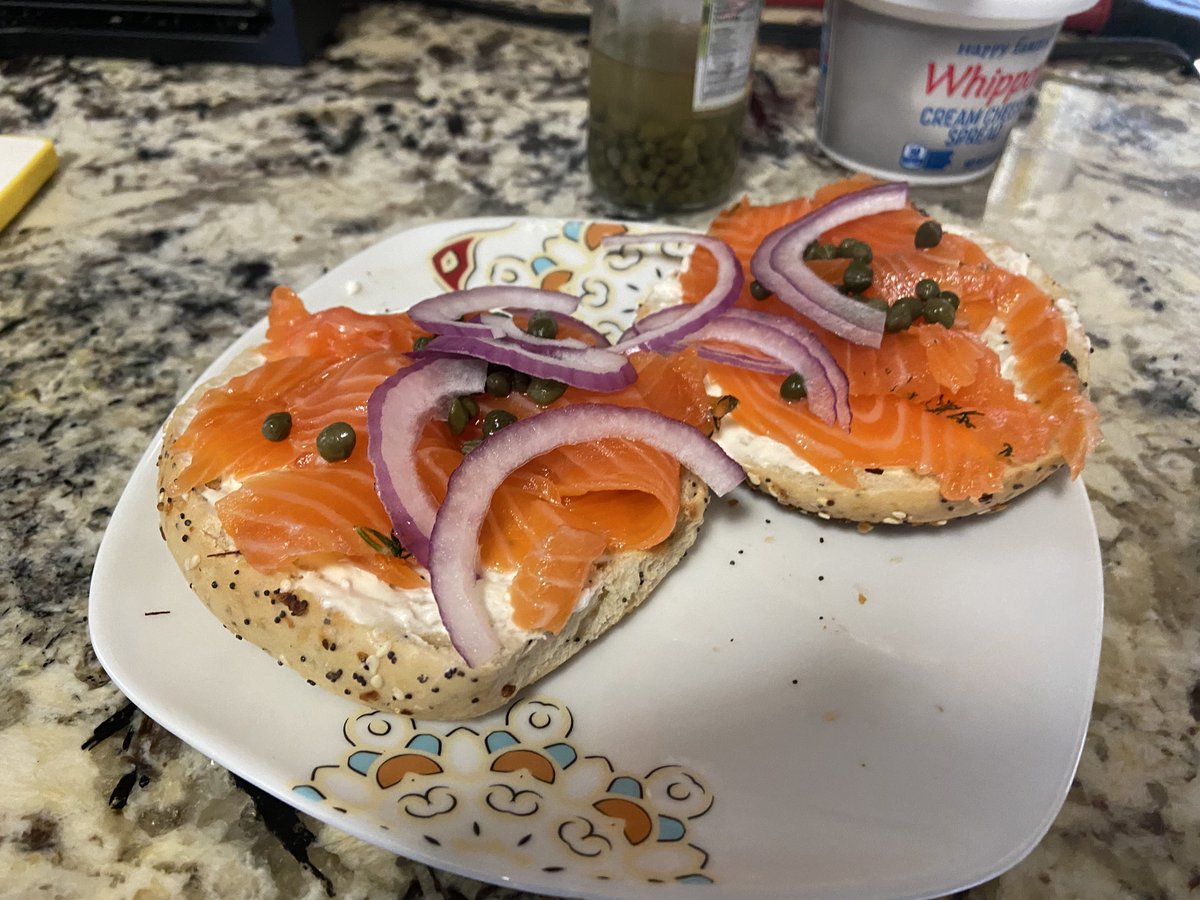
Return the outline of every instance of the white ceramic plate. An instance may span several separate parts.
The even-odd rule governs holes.
[[[902,897],[946,894],[994,876],[1026,856],[1050,826],[1071,783],[1089,719],[1101,638],[1102,582],[1096,535],[1084,487],[1059,476],[1002,514],[935,530],[878,529],[866,534],[787,512],[745,489],[712,504],[700,542],[647,606],[503,711],[461,726],[376,714],[316,687],[224,630],[191,593],[160,538],[155,507],[154,442],[136,468],[103,540],[92,581],[90,624],[96,653],[118,687],[150,716],[216,761],[304,811],[399,854],[485,880],[552,894],[622,896]],[[580,222],[485,219],[442,223],[395,235],[331,272],[303,294],[312,309],[347,303],[367,310],[396,309],[442,289],[492,280],[557,286],[584,295],[588,317],[610,329],[627,318],[638,292],[674,267],[660,256],[604,261],[592,246],[604,227]],[[263,337],[261,323],[213,366]]]

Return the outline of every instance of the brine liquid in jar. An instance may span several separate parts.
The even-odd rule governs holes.
[[[702,208],[720,203],[729,194],[739,155],[748,94],[750,67],[760,6],[757,2],[730,3],[719,0],[695,0],[695,21],[645,20],[645,10],[605,31],[593,20],[589,101],[588,163],[594,185],[611,201],[627,209],[647,214]]]

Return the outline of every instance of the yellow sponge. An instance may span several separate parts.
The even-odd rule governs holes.
[[[36,137],[0,135],[0,230],[4,229],[7,225],[46,182],[57,168],[58,159],[53,146],[49,140]]]

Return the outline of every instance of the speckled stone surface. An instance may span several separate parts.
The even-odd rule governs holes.
[[[266,309],[268,287],[279,281],[301,286],[383,235],[428,219],[489,214],[604,215],[616,212],[591,195],[584,164],[587,56],[582,38],[390,4],[352,13],[321,60],[299,69],[45,58],[0,62],[0,132],[42,134],[55,140],[63,164],[49,187],[0,237],[0,738],[0,894],[15,896],[239,897],[494,896],[508,892],[426,870],[308,819],[291,819],[133,710],[90,749],[80,749],[98,725],[126,705],[89,648],[86,618],[88,580],[98,544],[126,479],[159,424],[200,369]],[[1164,70],[1054,67],[994,178],[963,188],[916,191],[937,214],[979,226],[1032,252],[1076,296],[1093,341],[1092,382],[1107,438],[1084,474],[1101,538],[1107,604],[1102,658],[1093,718],[1075,783],[1051,831],[1028,858],[1000,878],[966,892],[971,897],[1187,897],[1200,890],[1200,602],[1200,261],[1195,242],[1200,229],[1200,85]],[[801,53],[764,47],[739,186],[763,202],[806,192],[841,173],[813,145],[814,68]]]

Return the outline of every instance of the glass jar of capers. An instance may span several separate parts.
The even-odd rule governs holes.
[[[595,0],[591,19],[588,152],[589,172],[598,192],[630,214],[652,214],[703,208],[723,202],[730,192],[738,160],[747,105],[753,52],[762,0]]]

